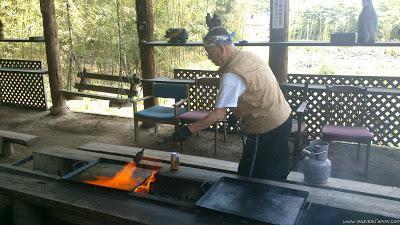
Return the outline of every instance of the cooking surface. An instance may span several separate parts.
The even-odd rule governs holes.
[[[140,164],[136,164],[132,162],[126,163],[110,160],[101,159],[98,163],[93,166],[89,167],[78,173],[68,178],[68,180],[99,186],[127,191],[131,191],[142,184],[148,177],[152,175],[152,169],[157,170],[160,168],[152,168],[148,166]],[[125,173],[123,178],[117,179],[115,177],[123,171]]]
[[[285,188],[254,182],[224,177],[223,177],[207,191],[207,193],[199,199],[196,203],[197,206],[204,208],[248,218],[266,223],[288,225],[296,224],[300,212],[305,202],[308,195],[308,192]]]

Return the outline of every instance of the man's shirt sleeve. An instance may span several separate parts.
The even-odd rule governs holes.
[[[246,89],[246,84],[243,78],[240,76],[234,73],[224,73],[220,80],[219,87],[219,93],[216,100],[216,108],[228,108],[233,107],[231,108],[237,107],[238,102],[238,98],[243,94]]]

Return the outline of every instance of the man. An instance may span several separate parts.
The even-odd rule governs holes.
[[[220,66],[219,71],[223,73],[220,82],[220,88],[216,103],[215,109],[204,118],[193,124],[179,129],[173,136],[174,141],[184,141],[193,133],[206,128],[224,118],[227,108],[232,108],[235,115],[239,120],[239,124],[242,131],[246,134],[247,138],[239,165],[238,172],[239,175],[266,179],[286,179],[287,175],[289,161],[288,152],[288,138],[291,127],[291,108],[285,99],[277,81],[265,59],[261,59],[253,53],[239,50],[234,47],[231,39],[231,35],[222,27],[213,27],[203,39],[203,42],[207,56],[215,65]]]

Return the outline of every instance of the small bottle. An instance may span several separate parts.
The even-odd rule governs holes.
[[[179,157],[178,153],[174,152],[172,152],[171,155],[171,169],[172,171],[176,171],[179,170]]]

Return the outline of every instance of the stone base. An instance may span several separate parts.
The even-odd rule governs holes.
[[[5,142],[0,136],[0,154],[1,152],[0,156],[3,157],[7,157],[11,155],[15,154],[12,144],[13,143],[7,142]]]
[[[44,223],[43,215],[43,211],[41,207],[33,205],[29,203],[19,200],[15,199],[13,202],[13,224],[16,225],[43,225]]]
[[[70,111],[68,107],[64,106],[65,107],[57,107],[59,108],[52,107],[50,110],[50,115],[55,116],[65,115],[69,113],[69,111]]]

